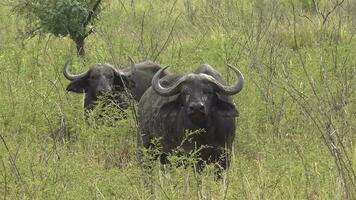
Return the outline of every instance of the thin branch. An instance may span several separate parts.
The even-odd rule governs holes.
[[[98,0],[94,5],[92,10],[90,12],[84,24],[84,27],[87,26],[92,19],[94,16],[95,18],[96,13],[99,8],[99,6],[101,2],[101,0]]]
[[[21,176],[21,175],[13,158],[8,147],[6,142],[4,138],[1,134],[0,132],[0,138],[2,141],[9,155],[10,162],[13,169],[15,173],[17,180],[21,183],[24,188],[26,192],[31,198],[31,199],[33,198],[29,190],[28,186],[24,181]]]
[[[91,27],[88,31],[89,32],[85,32],[87,33],[83,36],[84,40],[86,38],[95,31],[94,28],[95,27]]]
[[[324,25],[326,23],[327,19],[332,12],[334,12],[334,10],[335,10],[343,4],[344,0],[343,0],[340,2],[337,1],[337,2],[332,9],[333,10],[331,10],[325,15],[323,23]]]
[[[125,4],[121,1],[123,0],[119,0],[119,2],[123,8],[126,14],[128,13],[127,8],[126,10]]]
[[[344,0],[338,1],[336,1],[336,3],[331,10],[325,13],[326,12],[321,12],[319,8],[319,5],[315,2],[317,1],[313,0],[313,3],[316,11],[323,19],[323,25],[327,22],[328,18],[330,15],[331,14],[339,7],[344,3]]]
[[[174,30],[179,17],[181,16],[179,14],[176,18],[172,27],[169,34],[160,50],[158,52],[155,56],[153,60],[154,63],[156,61],[158,57],[162,52],[165,48],[168,43],[170,38],[172,37],[173,33]]]
[[[6,167],[3,159],[1,155],[0,157],[2,162],[2,164],[4,175],[3,174],[4,180],[4,200],[8,199],[6,198],[7,196],[7,186],[8,188],[7,184],[7,180]]]

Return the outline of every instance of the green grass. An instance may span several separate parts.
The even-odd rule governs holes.
[[[87,38],[86,49],[87,54],[84,59],[75,58],[75,47],[70,39],[46,35],[23,41],[20,34],[26,22],[11,12],[9,7],[0,5],[0,134],[5,141],[0,140],[0,198],[5,199],[328,199],[356,199],[356,181],[354,175],[356,168],[356,41],[354,36],[356,18],[354,1],[348,1],[330,14],[325,25],[320,14],[314,12],[309,1],[243,1],[239,0],[221,1],[196,0],[192,1],[141,1],[128,1],[107,1],[95,33]],[[73,71],[81,71],[97,61],[125,65],[129,64],[128,54],[138,61],[150,59],[162,64],[170,64],[173,72],[188,72],[194,70],[199,64],[208,63],[216,67],[231,84],[235,80],[227,71],[225,64],[230,63],[238,67],[244,74],[246,83],[241,93],[232,97],[240,113],[238,120],[231,167],[224,175],[224,180],[214,180],[213,166],[209,166],[200,174],[196,174],[192,168],[175,167],[164,171],[158,161],[153,162],[152,174],[141,168],[135,156],[136,146],[135,124],[131,112],[127,120],[114,121],[109,125],[94,127],[83,119],[83,96],[65,92],[68,81],[62,76],[62,68],[66,59],[74,57]],[[321,2],[319,10],[330,10],[333,5]],[[215,1],[214,9],[208,6]]]

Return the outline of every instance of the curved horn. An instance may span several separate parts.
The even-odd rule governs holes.
[[[86,76],[87,76],[89,70],[87,70],[87,71],[80,74],[76,75],[71,74],[68,69],[69,67],[70,60],[67,60],[64,66],[64,68],[63,73],[66,78],[71,81],[77,80]]]
[[[161,85],[159,81],[159,78],[164,71],[164,70],[168,68],[170,66],[166,66],[158,71],[154,76],[152,80],[152,87],[160,96],[167,97],[177,94],[179,91],[179,86],[187,77],[185,76],[181,77],[175,84],[170,87],[168,87],[166,88]]]
[[[215,85],[216,85],[218,92],[225,95],[232,95],[236,94],[242,90],[244,83],[244,78],[241,72],[230,64],[226,65],[233,70],[236,74],[238,80],[234,85],[228,86],[224,85],[219,82],[214,78],[212,76],[205,74],[201,74],[197,76],[204,76],[202,77]],[[185,75],[178,80],[175,84],[171,86],[166,88],[162,86],[159,82],[159,78],[165,69],[166,69],[170,66],[167,66],[162,69],[159,70],[154,76],[152,80],[152,88],[160,95],[166,97],[174,95],[178,93],[181,83],[187,80],[188,79],[194,78],[198,75],[194,74],[189,74]]]
[[[227,64],[228,67],[232,69],[235,73],[238,79],[236,83],[230,86],[227,86],[222,84],[215,79],[209,79],[209,81],[214,83],[217,87],[218,88],[218,92],[225,95],[233,95],[238,93],[242,90],[244,83],[244,78],[242,74],[238,69],[233,66],[229,64]]]

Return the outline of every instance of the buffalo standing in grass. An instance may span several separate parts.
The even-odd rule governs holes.
[[[67,91],[78,93],[85,93],[84,106],[86,111],[92,110],[95,105],[98,98],[105,96],[107,97],[108,102],[114,102],[119,109],[125,109],[128,107],[128,103],[125,97],[126,95],[126,88],[136,101],[139,101],[144,92],[150,87],[152,79],[156,72],[161,69],[161,66],[155,63],[148,61],[136,64],[133,63],[132,66],[121,70],[115,68],[109,64],[96,64],[90,67],[90,69],[83,73],[76,75],[71,74],[68,69],[69,65],[69,61],[67,61],[64,67],[63,73],[66,78],[72,82],[67,87]]]
[[[138,108],[138,120],[139,124],[138,133],[138,139],[139,145],[149,149],[158,142],[160,147],[162,147],[160,160],[163,164],[167,162],[166,155],[171,152],[180,148],[186,153],[199,149],[198,169],[202,169],[205,163],[217,163],[221,170],[228,167],[235,131],[235,119],[238,115],[238,112],[229,98],[229,96],[239,93],[243,89],[244,80],[243,76],[239,70],[229,65],[228,65],[235,73],[238,79],[236,83],[231,86],[226,85],[221,75],[214,68],[206,64],[198,67],[195,72],[182,75],[168,75],[160,79],[164,75],[164,71],[167,67],[158,71],[152,79],[152,87],[147,90],[140,100]],[[187,136],[188,131],[201,131]]]

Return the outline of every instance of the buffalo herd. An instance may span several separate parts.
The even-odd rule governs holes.
[[[182,74],[173,74],[166,71],[168,66],[163,68],[158,64],[148,61],[137,64],[133,63],[128,68],[118,69],[109,64],[96,64],[90,67],[86,72],[76,75],[69,73],[69,60],[64,67],[63,74],[70,82],[67,87],[67,91],[85,94],[84,103],[84,109],[88,112],[93,109],[99,97],[108,94],[123,110],[128,108],[127,98],[123,98],[128,95],[138,102],[137,115],[137,142],[139,147],[147,149],[158,149],[158,155],[162,164],[169,163],[167,155],[178,150],[187,156],[190,152],[197,151],[197,169],[202,169],[206,163],[213,163],[221,169],[228,169],[235,132],[235,119],[239,114],[230,98],[242,90],[244,83],[244,78],[241,72],[231,65],[227,66],[233,71],[237,78],[236,82],[231,85],[227,85],[219,72],[208,64],[199,65],[193,72]]]

